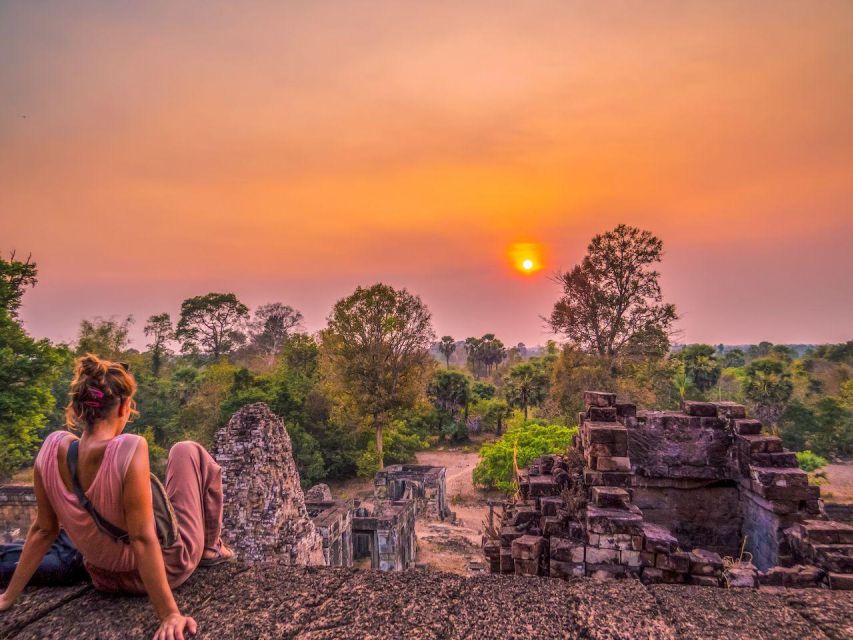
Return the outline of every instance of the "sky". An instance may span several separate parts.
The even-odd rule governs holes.
[[[436,333],[461,338],[493,331],[507,343],[540,344],[552,337],[542,322],[561,292],[552,276],[581,260],[591,236],[623,223],[651,230],[663,240],[662,291],[681,313],[678,341],[738,344],[767,340],[784,343],[838,342],[853,338],[853,2],[721,1],[406,2],[402,0],[315,2],[0,2],[0,251],[32,255],[39,267],[39,284],[25,296],[21,317],[32,335],[73,341],[81,318],[135,316],[134,346],[142,347],[144,318],[166,310],[176,316],[182,299],[212,291],[232,291],[250,307],[278,300],[302,310],[307,331],[322,328],[333,303],[360,285],[382,281],[418,293],[431,309]],[[513,268],[511,246],[519,242],[537,247],[541,269],[525,275]]]

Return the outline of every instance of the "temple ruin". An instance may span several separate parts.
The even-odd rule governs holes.
[[[683,402],[682,411],[637,411],[633,404],[617,403],[615,393],[584,392],[585,411],[579,417],[579,432],[566,455],[547,455],[536,460],[519,475],[519,498],[507,506],[497,537],[484,540],[484,551],[493,573],[607,578],[636,577],[647,583],[687,583],[708,586],[756,586],[760,583],[790,586],[828,586],[834,589],[853,589],[853,526],[829,520],[823,511],[819,487],[811,485],[792,452],[784,450],[779,437],[763,434],[761,422],[747,418],[744,406],[733,403]]]
[[[445,520],[453,515],[447,504],[446,487],[446,468],[414,464],[399,464],[386,467],[375,474],[374,489],[376,500],[413,500],[416,504],[416,514],[432,519]]]
[[[243,407],[235,413],[227,424],[216,433],[212,455],[221,467],[224,496],[223,535],[224,540],[245,562],[259,562],[275,556],[294,565],[324,565],[325,561],[322,538],[308,514],[292,452],[291,440],[281,420],[262,402]]]
[[[416,514],[415,502],[410,500],[383,501],[376,504],[372,510],[361,507],[357,508],[352,519],[352,525],[354,544],[354,555],[356,559],[370,557],[371,566],[382,571],[401,571],[414,567],[417,551],[417,542],[415,526]]]

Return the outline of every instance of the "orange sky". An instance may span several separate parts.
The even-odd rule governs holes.
[[[853,339],[853,2],[419,2],[62,3],[5,1],[0,8],[0,249],[32,252],[40,266],[40,285],[26,297],[23,317],[32,334],[71,340],[81,317],[134,313],[140,326],[150,313],[177,310],[183,297],[230,289],[251,306],[277,299],[303,310],[308,330],[320,328],[333,302],[359,285],[382,280],[419,293],[433,310],[436,331],[460,337],[492,331],[509,342],[541,343],[549,337],[539,320],[559,294],[549,275],[578,261],[590,236],[623,222],[651,229],[665,240],[664,293],[683,313],[681,340],[717,342],[820,342]],[[541,243],[547,261],[539,272],[525,277],[512,271],[507,250],[515,242]]]

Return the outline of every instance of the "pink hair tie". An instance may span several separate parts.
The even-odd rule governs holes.
[[[101,401],[105,396],[104,392],[97,388],[91,386],[87,386],[87,392],[90,398],[93,399],[82,401],[84,406],[99,408],[101,407]]]

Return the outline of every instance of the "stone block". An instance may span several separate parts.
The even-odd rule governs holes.
[[[657,554],[656,559],[655,566],[664,571],[670,571],[678,573],[689,573],[690,569],[690,556],[684,552],[675,552],[671,553],[661,553]]]
[[[584,405],[588,407],[610,407],[615,405],[616,401],[616,393],[593,391],[584,391],[583,396]]]
[[[646,584],[663,583],[663,571],[654,567],[643,567],[641,574],[641,581]]]
[[[702,549],[695,549],[688,553],[690,564],[690,573],[695,575],[708,576],[718,576],[722,573],[723,565],[721,556],[717,553]]]
[[[667,529],[650,523],[643,523],[642,528],[645,541],[644,547],[646,551],[658,553],[668,553],[676,551],[678,547],[678,541]]]
[[[812,557],[816,563],[822,568],[830,572],[841,573],[853,573],[853,545],[840,544],[822,545],[812,545]]]
[[[557,496],[544,496],[539,498],[539,509],[543,516],[556,516],[558,511],[563,505],[563,501],[561,497]]]
[[[514,540],[524,535],[523,532],[518,531],[514,526],[505,526],[500,529],[501,546],[504,547],[510,548]]]
[[[502,574],[509,574],[514,573],[514,561],[511,554],[511,549],[507,547],[502,547],[500,550],[499,560],[500,572]]]
[[[751,419],[738,419],[734,421],[734,432],[739,435],[759,435],[762,430],[762,424],[759,420]]]
[[[830,589],[837,590],[853,590],[853,574],[849,573],[828,572],[827,579]]]
[[[598,564],[619,563],[619,551],[614,549],[603,549],[591,546],[588,546],[585,551],[585,559],[588,564]]]
[[[613,442],[589,444],[588,451],[591,456],[596,458],[599,457],[627,457],[628,453],[628,446],[627,442]]]
[[[714,403],[694,401],[682,401],[682,409],[686,415],[697,417],[717,417],[717,408]]]
[[[805,520],[794,525],[793,529],[807,541],[814,544],[853,544],[853,526],[843,523],[834,521],[810,520]]]
[[[624,488],[612,487],[596,486],[598,487],[592,487],[591,492],[592,501],[595,506],[606,508],[617,508],[615,509],[625,508],[630,499],[628,492]]]
[[[589,505],[586,510],[586,518],[587,530],[592,533],[604,534],[625,533],[639,536],[643,531],[643,524],[642,515],[631,511],[603,509]]]
[[[596,471],[612,471],[629,472],[631,468],[630,458],[626,457],[606,457],[603,456],[596,458]]]
[[[600,534],[596,536],[598,540],[597,546],[604,549],[629,550],[634,550],[634,538],[640,537],[627,534]]]
[[[588,422],[585,426],[585,433],[588,440],[588,444],[602,444],[613,443],[627,446],[628,442],[628,436],[627,429],[623,426],[619,424],[597,423]]]
[[[717,408],[717,415],[730,420],[746,419],[746,409],[744,405],[733,402],[724,401],[720,402],[712,402]]]
[[[786,468],[798,468],[798,462],[794,452],[786,451],[781,452],[767,453],[752,453],[750,456],[750,462],[757,466],[763,467]]]
[[[824,572],[817,567],[809,565],[798,565],[791,567],[782,567],[780,566],[772,567],[765,573],[759,575],[759,581],[761,585],[776,586],[781,586],[795,588],[816,587],[823,577]]]
[[[637,414],[636,404],[631,403],[616,403],[617,414],[619,418],[635,418]]]
[[[546,544],[545,539],[541,536],[523,535],[512,541],[511,548],[512,556],[514,560],[538,560],[542,554]]]
[[[765,453],[782,452],[783,449],[781,439],[775,436],[757,435],[738,435],[737,440],[744,446],[746,453]]]
[[[629,567],[639,567],[643,566],[641,554],[643,552],[626,550],[622,550],[620,553],[620,563]]]
[[[632,474],[628,472],[606,472],[600,471],[584,470],[584,481],[586,485],[591,487],[596,486],[630,487],[632,482]]]
[[[587,419],[594,422],[616,422],[618,415],[617,408],[613,406],[604,407],[590,406],[587,412]]]
[[[730,588],[754,588],[758,586],[758,572],[754,565],[750,563],[740,563],[727,568],[724,572],[723,576],[725,585]]]
[[[532,560],[514,559],[514,575],[533,576],[539,575],[540,565],[538,560]]]

